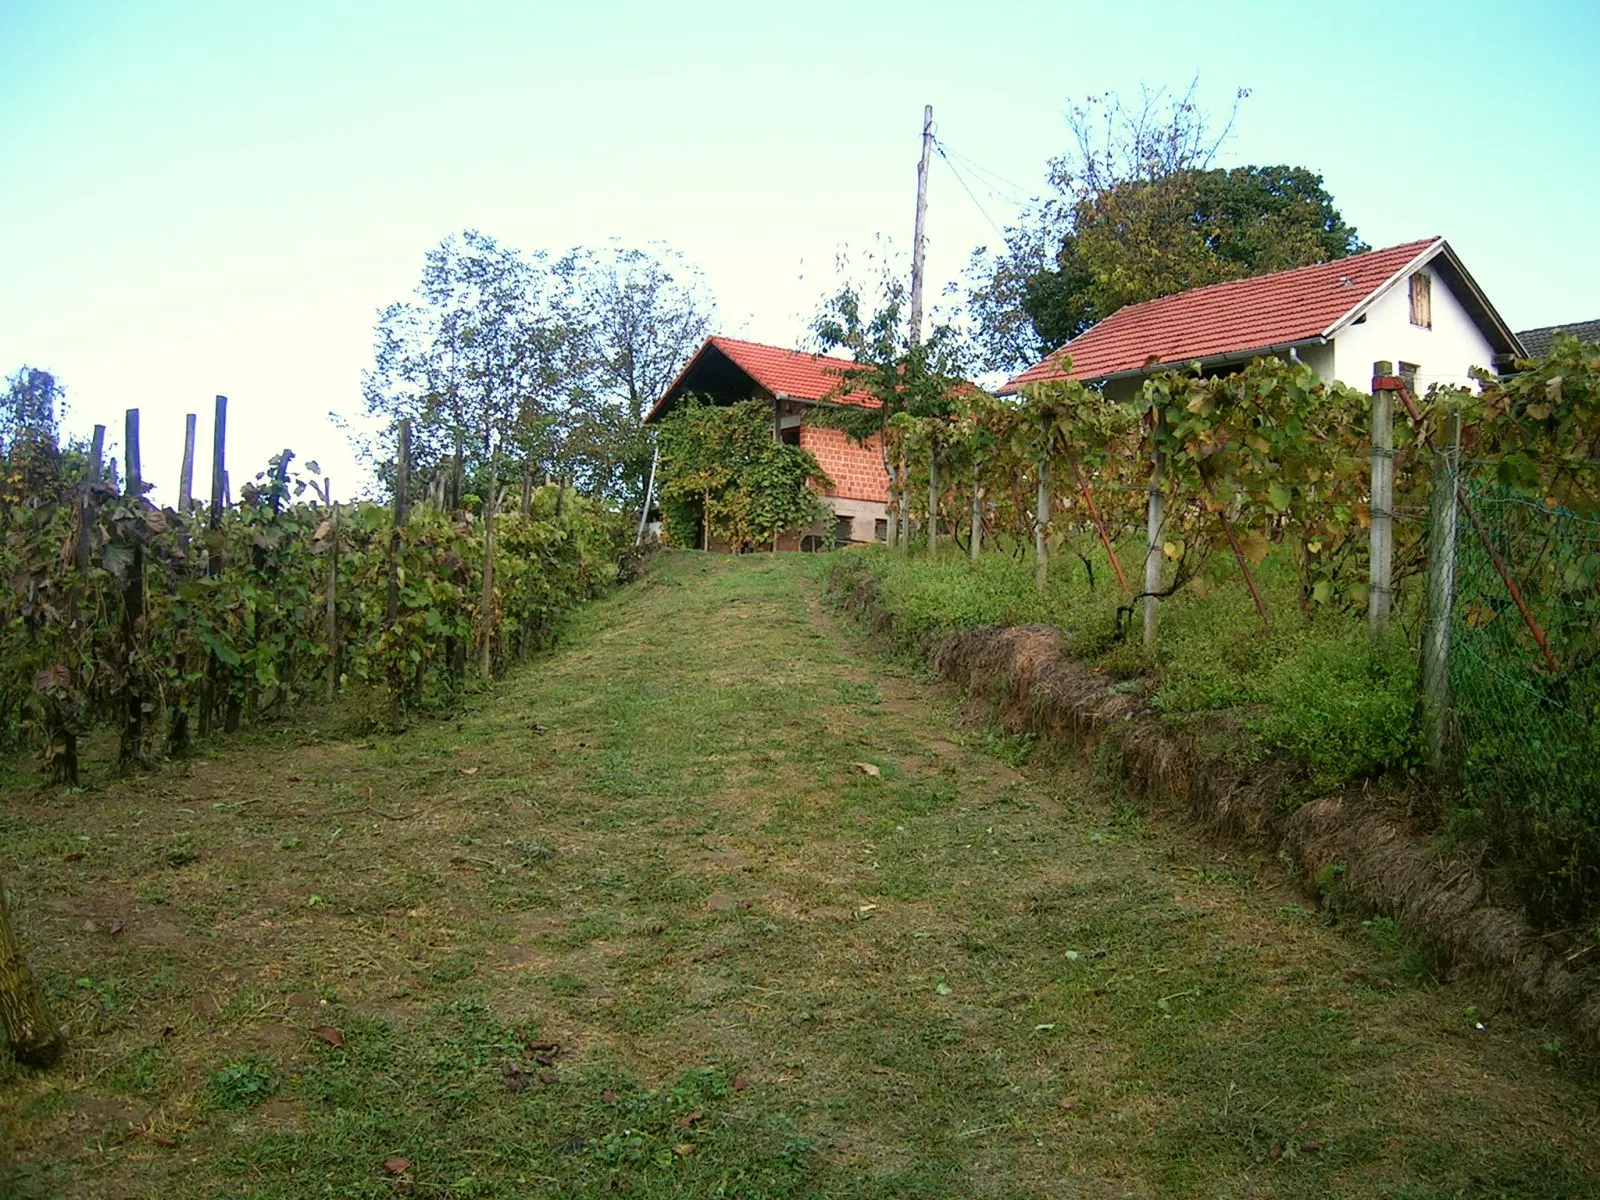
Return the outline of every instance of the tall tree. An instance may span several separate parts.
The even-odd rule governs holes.
[[[499,450],[515,461],[536,460],[550,453],[549,424],[563,406],[582,365],[573,360],[577,341],[564,309],[553,301],[542,254],[529,258],[475,230],[449,237],[427,254],[415,299],[392,304],[381,312],[376,331],[374,365],[362,377],[367,414],[390,424],[405,416],[411,418],[414,473],[420,487],[452,457],[459,438],[468,472],[480,469]]]
[[[567,471],[587,476],[592,487],[631,505],[641,500],[651,451],[642,423],[646,411],[656,401],[711,331],[714,300],[699,270],[671,248],[655,244],[646,251],[612,244],[601,249],[575,248],[557,264],[556,274],[564,280],[571,327],[580,331],[587,374],[581,396],[562,429],[562,458]]]
[[[701,273],[676,251],[658,244],[646,250],[611,245],[602,249],[574,248],[556,268],[569,284],[569,301],[581,307],[583,337],[598,393],[625,405],[628,419],[638,426],[648,407],[658,399],[711,330],[714,301]]]
[[[1126,102],[1114,94],[1095,98],[1068,113],[1074,148],[1050,162],[1047,173],[1049,193],[1012,228],[1001,253],[976,252],[971,266],[969,299],[978,338],[993,366],[1010,369],[1030,363],[1121,307],[1198,286],[1336,258],[1366,248],[1338,212],[1319,175],[1301,166],[1213,167],[1214,158],[1229,135],[1243,91],[1220,131],[1196,102],[1196,86],[1179,95],[1146,90],[1137,102]]]

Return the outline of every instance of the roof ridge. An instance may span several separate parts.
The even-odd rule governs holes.
[[[1131,312],[1181,297],[1191,298],[1201,294],[1227,288],[1256,284],[1281,277],[1324,268],[1337,264],[1345,264],[1414,247],[1420,248],[1444,241],[1442,235],[1400,243],[1390,246],[1295,267],[1198,286],[1133,304],[1123,306],[1096,324],[1103,324],[1121,314]]]

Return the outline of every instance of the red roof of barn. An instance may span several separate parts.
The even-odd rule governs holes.
[[[761,388],[775,396],[814,402],[827,398],[828,402],[877,407],[880,401],[865,392],[853,391],[838,395],[833,394],[843,381],[841,373],[853,365],[851,360],[825,355],[813,354],[721,336],[709,337],[652,407],[644,420],[647,424],[659,414],[667,402],[686,389],[683,385],[714,351],[720,353]]]
[[[1329,337],[1390,284],[1444,251],[1453,267],[1482,299],[1443,239],[1435,237],[1301,268],[1198,288],[1122,308],[1005,385],[1003,393],[1015,392],[1025,384],[1066,377],[1085,381],[1146,372],[1154,359],[1166,365],[1246,355]],[[1060,369],[1063,356],[1071,357],[1070,377]]]

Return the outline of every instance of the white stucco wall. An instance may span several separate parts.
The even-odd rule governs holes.
[[[1334,337],[1332,377],[1361,390],[1370,386],[1374,361],[1393,361],[1398,372],[1400,361],[1418,364],[1417,391],[1423,394],[1432,383],[1474,386],[1468,371],[1475,366],[1492,369],[1494,349],[1441,278],[1427,268],[1420,269],[1431,276],[1432,329],[1410,324],[1409,281],[1400,279],[1368,308],[1366,322],[1350,326]]]

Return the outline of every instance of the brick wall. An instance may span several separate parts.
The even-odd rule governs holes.
[[[888,481],[877,436],[872,437],[865,445],[859,445],[849,439],[842,430],[804,425],[800,431],[800,445],[815,456],[821,466],[833,480],[833,488],[825,494],[857,499],[881,502],[886,501]]]

